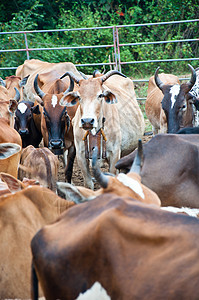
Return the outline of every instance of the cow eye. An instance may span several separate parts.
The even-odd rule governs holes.
[[[186,104],[184,104],[181,108],[182,111],[185,111],[186,109]]]

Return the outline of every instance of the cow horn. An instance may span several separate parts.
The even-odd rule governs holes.
[[[0,77],[0,85],[6,88],[6,84],[4,80]]]
[[[109,71],[101,77],[101,79],[102,83],[106,81],[109,77],[116,74],[122,76],[126,78],[127,76],[116,70],[111,70]]]
[[[70,77],[70,84],[68,88],[64,93],[65,94],[69,93],[69,92],[73,91],[74,87],[74,79],[73,81],[72,77],[68,76]]]
[[[97,165],[97,162],[98,148],[96,147],[93,148],[92,159],[92,166],[93,174],[96,180],[100,185],[103,188],[107,188],[108,184],[108,180],[109,181],[107,176],[102,173],[100,169]]]
[[[15,87],[14,86],[15,91],[16,91],[14,99],[15,100],[18,102],[20,99],[20,94],[19,90]]]
[[[163,89],[161,88],[165,85],[164,84],[160,79],[158,75],[158,74],[160,67],[160,66],[156,69],[155,73],[154,78],[155,76],[155,82],[159,89]]]
[[[45,94],[40,88],[38,84],[38,75],[40,74],[37,74],[34,80],[34,88],[38,96],[42,99],[45,95]]]
[[[88,78],[83,72],[79,71],[78,71],[83,78],[83,79],[87,80]]]
[[[136,155],[133,163],[129,172],[133,172],[140,175],[141,168],[143,157],[143,148],[141,139],[139,139],[138,142],[138,147]]]
[[[194,68],[189,64],[188,65],[191,70],[191,74],[192,73],[190,81],[189,80],[188,85],[192,86],[191,87],[195,84],[196,80],[196,72]]]
[[[78,85],[79,83],[79,79],[71,72],[67,72],[65,73],[59,78],[62,79],[66,76],[70,76]]]

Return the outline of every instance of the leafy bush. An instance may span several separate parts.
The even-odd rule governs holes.
[[[52,0],[50,6],[48,0],[30,0],[26,2],[19,0],[18,3],[20,10],[10,15],[5,10],[5,14],[7,19],[11,16],[8,21],[1,22],[1,31],[25,31],[38,29],[67,28],[65,29],[111,26],[122,24],[136,24],[191,19],[196,18],[199,14],[196,1],[192,0],[185,0],[179,1],[175,0],[149,1],[119,1],[107,0],[91,1],[87,0],[83,1]],[[198,42],[183,42],[158,44],[150,44],[150,42],[166,41],[186,39],[195,39],[198,35],[199,31],[197,22],[192,23],[172,24],[165,25],[130,27],[125,27],[119,28],[119,38],[121,44],[149,42],[145,45],[127,46],[120,47],[120,56],[121,62],[135,62],[122,65],[122,72],[134,78],[147,77],[151,76],[158,65],[161,65],[161,70],[168,73],[181,74],[190,73],[187,61],[176,62],[146,63],[137,64],[136,62],[150,60],[160,60],[172,58],[192,58],[197,57],[198,49]],[[38,51],[30,51],[30,58],[35,58],[51,62],[70,61],[76,64],[103,63],[107,63],[114,60],[114,54],[113,47],[97,48],[85,48],[90,45],[113,45],[113,33],[111,28],[102,30],[82,30],[40,33],[27,33],[28,43],[29,48],[77,47],[77,49]],[[24,34],[18,34],[2,35],[0,42],[1,49],[18,49],[25,48],[25,41]],[[23,63],[27,57],[25,51],[21,52],[0,53],[0,66],[15,67]],[[95,68],[102,69],[102,66],[92,66],[88,67],[77,67],[85,73],[92,73]],[[6,70],[1,72],[1,77],[13,74],[13,70]],[[198,61],[192,61],[193,68],[198,66]],[[6,8],[6,2],[3,0],[0,8]],[[1,11],[0,17],[4,15]],[[106,66],[107,71],[110,66]],[[81,50],[80,46],[85,47]]]

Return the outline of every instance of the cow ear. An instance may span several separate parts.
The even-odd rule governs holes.
[[[76,187],[69,183],[63,182],[56,182],[58,190],[60,190],[65,196],[66,200],[75,202],[77,204],[81,203],[86,201],[86,198],[80,193]]]
[[[30,75],[29,75],[25,77],[19,82],[19,86],[20,88],[24,86],[26,85],[24,84],[26,84],[28,79]]]
[[[16,110],[18,106],[18,102],[16,100],[12,99],[10,100],[9,101],[9,111],[12,113],[14,113]]]
[[[116,97],[111,91],[107,91],[107,90],[103,92],[103,96],[106,102],[106,103],[111,104],[117,103],[118,102]]]
[[[38,105],[31,107],[32,114],[33,113],[38,115],[41,114],[40,110],[39,109],[39,105]]]
[[[78,92],[70,92],[68,93],[62,97],[59,103],[60,105],[69,107],[72,106],[76,105],[78,102],[80,98],[80,96]]]
[[[6,173],[1,172],[0,175],[0,176],[2,180],[2,181],[6,183],[10,191],[11,192],[13,193],[21,190],[22,188],[21,182],[11,175]]]

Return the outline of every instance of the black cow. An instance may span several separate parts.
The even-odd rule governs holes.
[[[19,133],[22,139],[22,147],[24,148],[28,146],[28,145],[32,145],[35,147],[39,147],[39,145],[42,139],[42,135],[38,128],[36,126],[34,121],[33,114],[40,114],[39,105],[34,106],[34,103],[29,101],[21,101],[18,105],[15,116],[15,123],[14,127]]]

